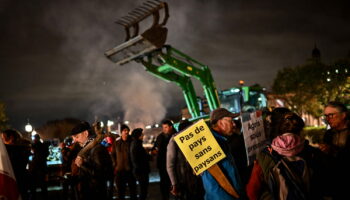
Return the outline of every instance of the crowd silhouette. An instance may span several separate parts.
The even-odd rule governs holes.
[[[70,135],[59,144],[62,160],[60,167],[59,181],[62,187],[62,199],[118,199],[147,200],[149,195],[149,174],[152,169],[150,163],[155,156],[157,169],[160,178],[159,189],[159,199],[165,200],[174,199],[184,200],[247,199],[348,199],[346,181],[349,180],[350,155],[350,120],[349,112],[344,104],[337,102],[331,102],[324,107],[324,117],[327,127],[322,142],[316,147],[310,146],[309,142],[301,135],[305,125],[301,117],[287,108],[276,108],[264,113],[265,131],[267,139],[265,147],[257,155],[253,165],[247,166],[247,158],[241,124],[238,119],[240,114],[234,114],[223,108],[217,109],[211,112],[209,124],[211,131],[227,157],[217,163],[223,174],[229,181],[232,188],[236,191],[237,195],[231,195],[207,170],[197,177],[173,138],[194,123],[187,120],[180,121],[177,130],[171,120],[165,119],[162,123],[162,131],[157,137],[152,149],[145,149],[143,145],[144,131],[141,126],[131,130],[129,126],[123,124],[120,128],[120,136],[105,131],[99,121],[92,124],[85,121],[78,122],[67,135]],[[43,141],[38,134],[34,136],[32,141],[24,138],[20,132],[14,129],[1,130],[2,140],[6,147],[16,179],[18,190],[24,200],[49,198],[48,185],[48,173],[47,159],[49,152],[49,145]]]

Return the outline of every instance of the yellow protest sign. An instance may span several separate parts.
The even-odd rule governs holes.
[[[212,166],[221,160],[226,157],[226,156],[214,137],[209,128],[206,124],[204,120],[200,120],[185,130],[174,137],[175,143],[176,142],[183,153],[196,174],[198,175]]]

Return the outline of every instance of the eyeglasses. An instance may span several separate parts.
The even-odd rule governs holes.
[[[332,119],[334,116],[334,115],[340,113],[338,112],[334,113],[324,114],[323,116],[326,118]]]

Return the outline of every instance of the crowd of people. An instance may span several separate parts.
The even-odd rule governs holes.
[[[22,197],[22,199],[36,199],[36,188],[40,187],[41,191],[42,198],[47,199],[48,195],[47,186],[46,182],[48,177],[47,176],[47,157],[49,153],[48,145],[42,142],[39,135],[35,135],[32,143],[28,140],[23,138],[21,134],[17,130],[13,129],[8,129],[1,132],[1,136],[2,140],[6,147],[7,152],[10,159],[13,171],[16,179],[18,190]]]
[[[113,134],[105,133],[99,122],[92,125],[83,120],[70,131],[68,141],[64,141],[61,146],[62,158],[63,183],[64,199],[113,199],[113,195],[117,193],[117,199],[125,199],[127,193],[131,200],[146,200],[148,196],[149,184],[150,162],[153,156],[157,157],[156,161],[160,179],[160,200],[174,199],[185,200],[216,200],[247,199],[251,200],[266,199],[346,199],[350,195],[346,194],[348,187],[346,183],[350,176],[349,170],[350,164],[350,113],[344,104],[337,102],[331,102],[324,107],[324,115],[328,128],[324,135],[324,140],[317,148],[310,145],[301,135],[305,125],[301,117],[287,108],[276,108],[265,114],[265,130],[267,138],[266,145],[257,155],[253,165],[248,166],[244,140],[238,114],[234,114],[223,108],[219,108],[211,112],[209,124],[211,132],[226,156],[216,164],[230,184],[225,186],[207,170],[198,176],[194,175],[193,171],[174,139],[177,134],[193,124],[187,120],[180,121],[177,131],[170,120],[162,120],[162,131],[157,137],[153,148],[148,152],[142,145],[144,133],[142,128],[136,128],[132,130],[125,124],[120,127],[120,137],[116,138]],[[36,199],[36,187],[41,187],[41,194],[45,200],[48,196],[45,182],[47,171],[46,159],[48,150],[46,145],[40,141],[40,136],[36,135],[33,144],[22,138],[20,133],[13,129],[2,131],[2,139],[7,149],[15,174],[19,190],[23,199]],[[228,192],[227,187],[235,191],[235,196]],[[29,157],[32,153],[32,159],[29,163]]]

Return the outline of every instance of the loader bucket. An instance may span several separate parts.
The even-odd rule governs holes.
[[[111,60],[117,64],[121,65],[133,60],[137,59],[154,50],[162,47],[165,43],[167,35],[167,28],[163,27],[166,23],[169,17],[168,8],[167,4],[168,3],[156,0],[151,0],[146,2],[141,6],[128,13],[128,15],[121,18],[116,23],[123,26],[125,30],[126,34],[126,41],[118,46],[111,49],[105,52],[105,55]],[[140,29],[139,23],[151,16],[153,17],[153,22],[150,28],[146,30],[141,34],[139,34]],[[160,24],[160,10],[164,10],[164,18]]]

